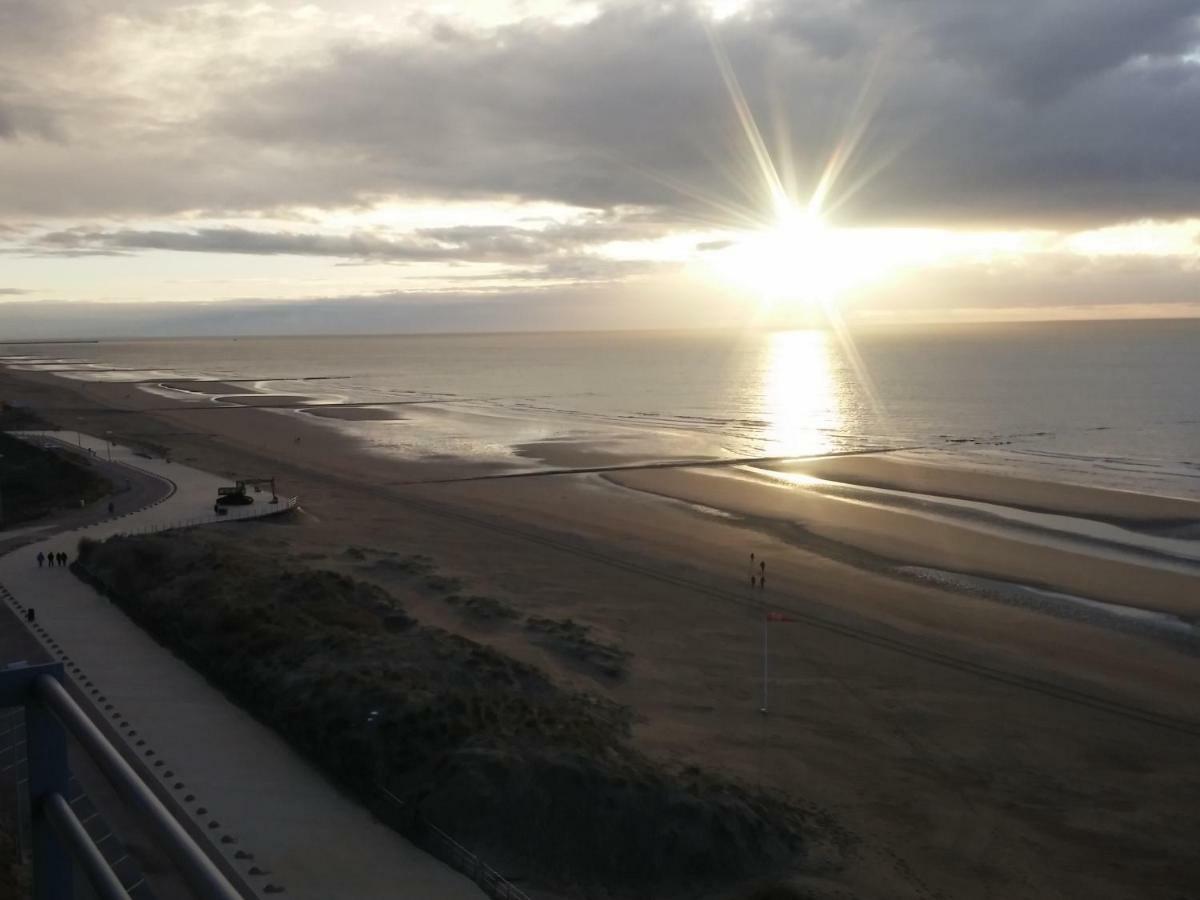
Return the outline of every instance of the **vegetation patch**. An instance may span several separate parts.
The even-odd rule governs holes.
[[[306,568],[294,560],[244,549],[202,530],[81,543],[76,572],[96,584],[148,631],[345,784],[367,798],[379,798],[381,786],[400,801],[386,817],[402,830],[419,837],[427,821],[443,829],[506,873],[520,873],[526,882],[581,898],[690,897],[743,884],[767,874],[801,871],[828,821],[777,796],[692,768],[678,771],[648,758],[630,744],[630,711],[599,696],[563,689],[540,670],[478,643],[414,621],[385,590],[340,574]]]
[[[510,621],[519,617],[519,613],[506,603],[491,597],[478,595],[464,596],[454,594],[445,597],[443,601],[454,608],[465,618],[478,623],[500,623]]]
[[[531,641],[551,651],[569,663],[610,679],[615,679],[625,676],[629,653],[618,646],[595,641],[590,635],[591,627],[568,619],[560,620],[531,616],[526,619],[525,628]]]
[[[428,590],[436,592],[456,592],[461,590],[464,586],[463,581],[457,577],[438,574],[431,574],[424,580],[424,585]]]
[[[433,572],[435,568],[433,561],[430,557],[419,554],[398,558],[394,556],[385,557],[374,562],[371,567],[388,573],[406,576],[418,576],[427,575]]]
[[[13,405],[6,401],[0,401],[0,431],[27,431],[48,430],[55,427],[27,407]]]
[[[112,492],[112,484],[93,470],[87,458],[70,452],[44,448],[0,432],[0,496],[3,502],[3,524],[7,526],[41,517],[61,508],[79,508],[81,499],[87,504]]]

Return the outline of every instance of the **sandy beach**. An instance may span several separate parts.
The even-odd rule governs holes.
[[[1144,631],[1121,629],[1058,594],[1164,615],[1185,630],[1200,617],[1200,582],[1187,555],[1200,514],[1198,502],[996,475],[889,453],[751,466],[678,466],[505,478],[517,467],[446,458],[401,460],[373,451],[332,423],[293,411],[176,404],[133,387],[7,370],[2,374],[5,397],[31,405],[62,427],[136,443],[219,475],[276,475],[305,510],[287,522],[236,525],[245,542],[312,558],[388,588],[421,620],[465,634],[543,667],[561,681],[607,695],[635,710],[639,746],[666,759],[700,763],[817,804],[856,836],[859,850],[851,866],[798,882],[815,897],[916,897],[1179,898],[1200,880],[1194,845],[1200,831],[1200,662],[1196,653]],[[351,545],[425,554],[468,591],[502,598],[523,613],[575,618],[630,654],[630,673],[622,681],[602,682],[516,635],[470,622],[447,607],[441,596],[344,553]],[[526,446],[527,467],[594,468],[646,461],[615,450],[559,443]],[[982,578],[1046,592],[1046,608],[955,585],[953,577]],[[792,619],[770,626],[770,713],[760,714],[764,604]],[[767,563],[767,591],[749,589],[749,553]],[[179,384],[206,396],[230,398],[237,385]],[[372,411],[337,408],[317,413],[353,420]],[[916,576],[915,569],[949,573],[939,584]],[[395,419],[387,427],[416,428],[415,420]]]

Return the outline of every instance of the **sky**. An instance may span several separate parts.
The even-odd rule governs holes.
[[[856,323],[1197,316],[1200,304],[1200,0],[742,0],[612,3],[556,0],[245,2],[162,0],[0,0],[0,333],[13,338],[131,335],[785,326],[831,315]]]

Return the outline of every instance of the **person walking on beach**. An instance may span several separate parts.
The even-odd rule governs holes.
[[[42,567],[45,559],[43,552],[39,551],[36,558],[39,569]]]
[[[50,552],[52,553],[47,554],[47,561],[49,567],[54,567],[55,563],[54,553]]]
[[[67,552],[61,552],[58,554],[59,562],[59,566],[67,566],[69,559]]]

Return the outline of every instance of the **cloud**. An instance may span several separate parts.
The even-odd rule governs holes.
[[[1176,307],[1190,315],[1200,302],[1200,257],[1165,257],[1142,255],[1083,256],[1071,253],[1048,252],[983,261],[966,262],[913,271],[891,280],[887,285],[862,292],[852,302],[865,309],[922,311],[951,309],[985,311],[990,308],[1023,308],[1035,314],[1042,307],[1110,307],[1154,304],[1163,308]]]
[[[729,217],[729,207],[761,211],[765,201],[714,59],[709,33],[727,53],[772,146],[788,146],[799,192],[807,192],[836,146],[865,83],[878,104],[842,187],[866,181],[839,209],[845,222],[1102,223],[1131,218],[1195,215],[1200,204],[1200,68],[1195,61],[1199,0],[1016,0],[1004,5],[954,0],[826,0],[816,3],[765,0],[717,22],[691,3],[610,3],[588,22],[568,26],[532,17],[489,30],[435,23],[387,34],[344,27],[268,43],[286,17],[258,15],[236,4],[116,3],[10,0],[0,17],[0,50],[18,54],[19,86],[0,95],[0,210],[52,216],[167,214],[200,208],[254,211],[298,205],[331,206],[399,198],[543,199],[596,209],[650,205],[680,223]],[[116,42],[119,19],[189,37],[187,46],[149,69],[105,82],[103,62],[119,52],[121,65],[150,65],[155,57]],[[332,4],[319,5],[331,22],[346,23]],[[204,75],[188,92],[179,71]]]
[[[1184,56],[1197,42],[1195,0],[1150,0],[1133,5],[1115,0],[1030,0],[999,6],[945,0],[826,2],[819,9],[780,0],[712,25],[773,145],[791,146],[802,194],[846,130],[849,111],[877,61],[885,60],[871,88],[880,102],[846,182],[866,177],[877,164],[884,167],[846,206],[846,217],[861,221],[1108,221],[1136,215],[1170,217],[1196,210],[1200,157],[1182,151],[1200,140],[1200,67]],[[688,196],[696,193],[752,208],[763,206],[753,168],[718,73],[703,14],[685,4],[612,5],[586,25],[566,29],[526,24],[446,43],[346,45],[320,65],[295,69],[224,106],[218,121],[240,139],[322,157],[354,158],[368,191],[421,191],[451,195],[514,194],[600,208],[619,203],[656,203],[685,215],[717,214],[716,206]]]
[[[419,231],[410,236],[394,237],[370,233],[335,235],[316,233],[270,232],[220,226],[189,231],[133,230],[94,231],[77,228],[40,235],[33,247],[47,253],[115,255],[140,250],[262,255],[294,255],[351,258],[390,262],[525,260],[553,251],[553,241],[537,233],[519,229],[465,228],[455,235],[442,230],[430,232]]]
[[[574,284],[523,290],[439,292],[401,291],[316,297],[285,301],[256,297],[220,302],[174,303],[119,302],[99,303],[49,301],[0,303],[0,331],[7,339],[18,340],[51,337],[97,338],[169,336],[182,334],[223,336],[236,335],[406,333],[460,332],[466,330],[506,331],[669,328],[686,319],[697,325],[740,324],[750,312],[743,304],[706,286],[692,290],[665,290],[663,284],[649,283],[631,289],[603,284]]]
[[[82,225],[55,231],[26,233],[11,242],[9,253],[54,256],[119,256],[144,251],[164,251],[266,256],[282,255],[328,257],[376,263],[489,263],[524,268],[505,273],[505,278],[608,279],[653,270],[654,264],[625,262],[597,255],[597,248],[606,243],[659,237],[662,225],[634,209],[602,214],[585,214],[569,221],[534,223],[528,226],[464,225],[419,228],[404,232],[377,230],[345,234],[258,230],[241,227],[205,227],[188,230],[100,229]]]
[[[0,296],[11,296],[24,295],[32,293],[31,291],[25,289],[0,287]]]
[[[1158,60],[1177,61],[1194,48],[1200,36],[1195,18],[1200,7],[1194,0],[1152,0],[1133,4],[1119,0],[1023,0],[1006,4],[970,4],[943,2],[931,23],[931,33],[941,53],[966,67],[975,67],[1033,103],[1056,98],[1095,77],[1132,65]]]

